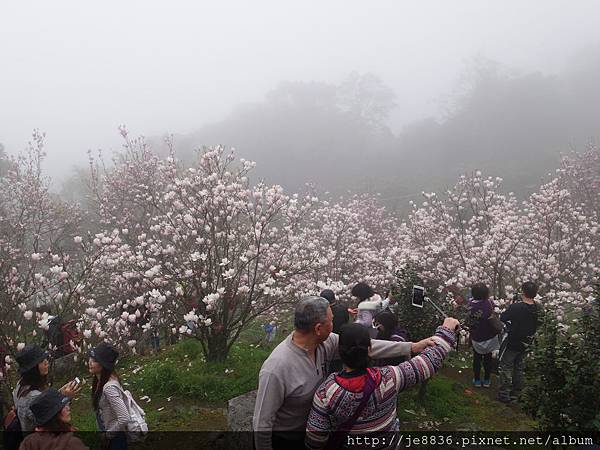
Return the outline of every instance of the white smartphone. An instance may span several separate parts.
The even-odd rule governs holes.
[[[77,377],[75,377],[73,381],[78,385],[80,385],[81,384],[81,380]]]
[[[412,301],[412,305],[416,307],[422,308],[423,306],[425,295],[424,296],[425,291],[424,287],[415,285],[413,287]]]

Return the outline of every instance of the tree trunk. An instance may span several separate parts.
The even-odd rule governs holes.
[[[216,362],[221,362],[226,360],[228,355],[227,336],[225,333],[221,333],[214,335],[209,335],[207,342],[208,352],[207,357],[207,361]]]
[[[503,274],[498,272],[497,277],[497,294],[496,299],[501,298],[506,298],[506,293],[503,278]]]

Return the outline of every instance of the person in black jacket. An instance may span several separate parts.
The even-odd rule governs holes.
[[[337,300],[333,291],[329,289],[326,289],[321,292],[319,296],[326,299],[329,303],[333,314],[333,332],[339,334],[342,326],[348,323],[350,316],[347,307],[337,302]],[[332,360],[329,368],[330,372],[337,372],[342,370],[342,363],[340,358]]]
[[[348,323],[349,319],[349,313],[347,308],[343,305],[337,302],[337,300],[333,291],[329,289],[326,289],[321,292],[319,296],[326,299],[329,303],[332,310],[333,316],[333,333],[339,333],[341,328],[344,324]]]
[[[527,350],[542,319],[543,313],[541,306],[533,301],[538,291],[538,287],[534,282],[528,281],[521,285],[522,295],[522,301],[511,304],[500,316],[501,321],[510,323],[506,349],[501,357],[499,369],[501,383],[498,395],[499,400],[506,403],[517,401],[522,389],[523,369],[523,362]]]

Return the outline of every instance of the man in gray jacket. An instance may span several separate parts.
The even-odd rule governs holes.
[[[280,449],[291,450],[304,448],[304,435],[308,416],[315,391],[329,373],[328,367],[332,360],[337,357],[339,335],[332,333],[333,315],[328,301],[321,297],[311,296],[302,299],[296,307],[294,318],[294,331],[279,344],[263,364],[259,376],[259,384],[253,419],[256,449],[261,450]],[[390,358],[402,356],[410,357],[411,353],[418,353],[428,346],[436,344],[429,338],[416,343],[372,340],[371,358]]]

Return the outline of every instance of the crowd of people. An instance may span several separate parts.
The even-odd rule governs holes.
[[[389,293],[384,299],[365,283],[357,283],[350,292],[359,301],[355,308],[350,308],[338,302],[333,291],[324,289],[319,296],[306,297],[297,304],[294,314],[294,330],[273,351],[261,367],[253,420],[256,450],[279,449],[342,449],[351,435],[378,437],[379,448],[395,448],[400,425],[396,413],[398,393],[433,376],[441,367],[444,359],[456,344],[459,321],[447,316],[429,338],[416,342],[408,342],[408,331],[402,328],[396,302]],[[499,401],[517,402],[522,386],[523,359],[542,317],[540,305],[534,301],[538,288],[532,281],[521,285],[522,301],[515,302],[498,317],[487,286],[481,282],[471,286],[466,327],[473,350],[473,386],[487,388],[491,387],[492,357],[496,353],[500,361]],[[505,332],[506,323],[511,327]]]
[[[50,367],[48,353],[39,346],[32,344],[24,347],[15,357],[18,367],[19,379],[12,393],[13,408],[4,419],[4,448],[8,450],[45,450],[68,449],[81,450],[88,449],[81,440],[72,434],[75,430],[71,424],[70,401],[81,392],[83,385],[78,379],[71,381],[58,389],[49,386],[48,380]],[[90,392],[91,402],[104,448],[111,450],[126,450],[132,433],[131,423],[140,418],[132,417],[130,395],[121,384],[116,369],[119,354],[115,347],[107,343],[101,343],[89,351],[88,368],[93,380]]]
[[[409,341],[409,331],[403,327],[396,300],[388,293],[382,297],[365,283],[356,283],[351,292],[358,302],[353,309],[339,302],[333,290],[325,289],[318,295],[301,298],[294,309],[294,330],[274,348],[260,370],[253,420],[254,442],[256,450],[277,449],[333,449],[343,447],[348,435],[367,435],[380,437],[381,448],[393,448],[400,425],[396,413],[397,397],[400,392],[433,376],[442,366],[443,361],[455,345],[460,324],[456,318],[445,317],[429,338],[414,342]],[[463,326],[469,333],[473,354],[473,386],[488,388],[492,385],[492,363],[494,354],[499,360],[499,400],[508,403],[518,401],[522,386],[524,357],[542,317],[542,308],[535,300],[538,288],[534,282],[525,282],[521,287],[522,301],[514,301],[499,317],[486,284],[476,283],[471,287],[467,318]],[[4,428],[13,433],[4,433],[5,447],[10,450],[81,449],[88,448],[72,433],[70,401],[82,391],[82,385],[77,378],[58,389],[50,387],[48,352],[36,345],[27,345],[15,355],[20,377],[12,393],[14,407],[4,419]],[[102,343],[89,351],[88,369],[93,379],[90,391],[91,404],[105,449],[114,450],[127,449],[133,430],[147,431],[142,411],[122,385],[116,370],[119,353],[111,344]],[[274,340],[277,327],[274,321],[264,326],[268,344]]]

